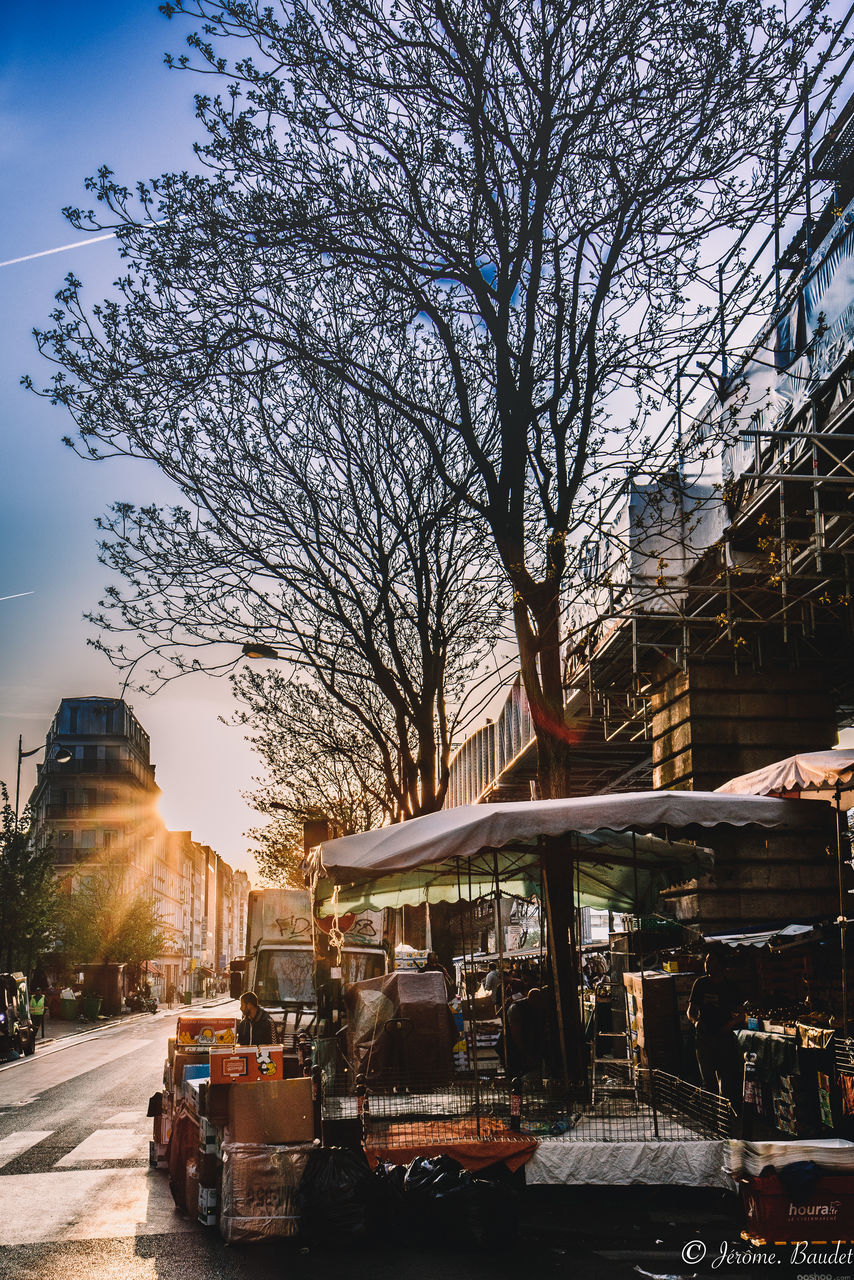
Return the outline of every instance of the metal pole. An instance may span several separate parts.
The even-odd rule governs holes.
[[[840,930],[841,965],[843,1020],[843,1036],[846,1040],[848,1036],[847,964],[846,944],[847,922],[847,914],[845,908],[843,880],[842,838],[841,827],[841,783],[837,781],[835,791],[837,839],[838,888],[839,898],[839,915],[838,922]]]
[[[805,247],[807,261],[812,253],[812,221],[811,198],[811,133],[810,129],[809,92],[807,72],[805,67],[804,77],[804,174],[806,205],[805,232]]]
[[[19,808],[21,763],[23,758],[22,743],[22,736],[19,734],[19,739],[17,755],[17,768],[16,781],[15,804],[15,833],[17,831]]]
[[[719,315],[719,321],[721,370],[721,378],[720,399],[723,404],[725,397],[725,385],[727,380],[728,372],[726,349],[725,317],[724,304],[724,273],[723,266],[719,264],[718,271]]]
[[[780,219],[779,196],[779,132],[775,128],[774,143],[774,261],[775,285],[775,316],[779,314],[781,289],[780,284]]]

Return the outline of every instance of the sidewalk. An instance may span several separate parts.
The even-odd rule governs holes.
[[[126,1011],[119,1015],[109,1016],[101,1016],[95,1021],[88,1021],[81,1017],[71,1021],[46,1016],[44,1026],[44,1039],[39,1035],[36,1044],[36,1053],[40,1048],[53,1045],[66,1039],[95,1031],[157,1016],[152,1014]],[[159,1004],[157,1014],[172,1013],[176,1018],[184,1011],[200,1007],[206,1007],[230,1001],[230,997],[220,995],[211,997],[199,996],[194,998],[191,1005],[175,1002],[171,1005]]]

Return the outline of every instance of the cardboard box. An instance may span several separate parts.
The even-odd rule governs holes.
[[[232,1084],[229,1093],[229,1130],[232,1143],[269,1144],[286,1144],[310,1142],[315,1138],[311,1080],[303,1077],[290,1080]]]
[[[215,1189],[200,1186],[199,1191],[198,1220],[203,1226],[212,1227],[216,1225],[217,1215],[217,1193]]]
[[[185,1067],[206,1066],[209,1062],[209,1056],[208,1051],[198,1052],[186,1052],[182,1050],[177,1050],[171,1069],[172,1086],[174,1094],[182,1092]]]
[[[162,1169],[168,1169],[167,1144],[160,1144],[156,1141],[149,1141],[149,1164],[151,1168]]]
[[[197,1162],[192,1158],[185,1167],[185,1196],[186,1212],[191,1217],[198,1216],[199,1198],[199,1186]]]
[[[220,1230],[225,1242],[250,1241],[294,1237],[300,1228],[297,1194],[312,1144],[287,1144],[262,1146],[256,1144],[230,1143],[223,1146]],[[233,1089],[251,1089],[256,1086],[244,1085]]]
[[[258,1046],[236,1047],[232,1050],[218,1049],[210,1050],[210,1078],[211,1084],[245,1081],[256,1082],[261,1081],[282,1080],[284,1076],[284,1052],[281,1046]]]
[[[168,1114],[163,1114],[154,1118],[154,1140],[156,1144],[165,1147],[168,1143],[171,1135],[172,1121],[171,1109]]]
[[[217,1045],[235,1045],[236,1039],[237,1019],[231,1018],[192,1017],[180,1016],[177,1023],[177,1047],[181,1049],[189,1045],[196,1045],[207,1048]]]
[[[199,1088],[199,1114],[204,1117],[213,1125],[220,1128],[224,1127],[228,1122],[228,1097],[231,1085],[225,1084],[209,1084]]]

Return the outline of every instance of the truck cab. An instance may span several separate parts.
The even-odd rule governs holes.
[[[321,1017],[328,1016],[344,987],[364,978],[380,976],[387,971],[387,955],[382,943],[381,912],[344,917],[338,923],[341,936],[330,939],[330,921],[312,921],[311,895],[304,889],[263,889],[249,893],[245,959],[232,965],[231,994],[237,996],[245,989],[254,990],[261,1005],[272,1017],[286,1046],[300,1033],[316,1034],[319,1008]]]

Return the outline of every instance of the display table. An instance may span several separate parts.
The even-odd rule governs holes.
[[[567,1136],[542,1138],[536,1150],[525,1166],[526,1185],[658,1185],[711,1186],[733,1190],[734,1183],[724,1169],[726,1141],[717,1139],[682,1142],[659,1141],[615,1142],[582,1142]]]

